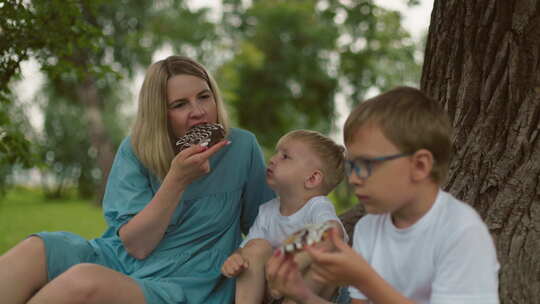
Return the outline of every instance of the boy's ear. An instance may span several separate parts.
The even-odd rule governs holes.
[[[315,170],[312,174],[307,177],[305,181],[305,187],[308,189],[312,189],[319,186],[322,182],[324,178],[324,177],[323,173],[319,170]]]
[[[426,178],[431,178],[430,176],[433,168],[434,160],[433,154],[429,150],[425,149],[420,149],[412,155],[412,168],[411,177],[414,182],[424,181]]]

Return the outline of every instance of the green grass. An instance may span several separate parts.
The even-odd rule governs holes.
[[[106,228],[101,209],[93,205],[88,201],[78,199],[46,200],[39,191],[17,187],[8,192],[5,197],[0,198],[0,255],[4,253],[30,234],[42,231],[69,231],[80,235],[88,239],[100,236]]]

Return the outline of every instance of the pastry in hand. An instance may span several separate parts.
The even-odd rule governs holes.
[[[216,143],[224,139],[225,133],[223,126],[219,124],[210,123],[206,123],[193,126],[187,131],[185,135],[178,138],[175,145],[175,152],[179,153],[185,149],[197,144],[208,147],[208,148],[212,146]]]
[[[299,251],[302,251],[305,247],[309,246],[326,241],[329,237],[329,233],[331,229],[338,226],[333,222],[329,221],[324,223],[316,224],[309,224],[292,234],[283,242],[281,247],[281,251],[285,253],[295,253]]]

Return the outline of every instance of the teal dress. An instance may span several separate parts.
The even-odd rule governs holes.
[[[276,196],[265,182],[265,166],[261,151],[253,134],[243,130],[232,128],[229,137],[231,144],[223,148],[210,158],[211,173],[193,182],[184,192],[163,238],[149,257],[139,261],[127,253],[118,235],[118,230],[149,203],[161,185],[159,180],[144,167],[134,154],[129,136],[123,141],[117,153],[108,181],[103,203],[104,215],[109,227],[102,237],[87,241],[76,235],[65,232],[43,232],[38,234],[45,242],[46,247],[49,279],[53,279],[72,265],[83,262],[95,263],[114,269],[131,277],[141,286],[148,304],[213,303],[231,303],[234,298],[234,280],[225,278],[220,271],[223,262],[241,243],[241,233],[247,233],[257,214],[259,205]]]

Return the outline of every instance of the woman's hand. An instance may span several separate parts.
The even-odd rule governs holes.
[[[210,172],[210,165],[209,158],[226,145],[230,143],[228,140],[222,140],[209,148],[199,145],[194,145],[184,150],[176,155],[171,164],[171,167],[167,175],[169,177],[184,188],[196,179]]]
[[[183,192],[188,185],[197,178],[209,172],[210,170],[209,158],[229,142],[225,140],[216,144],[210,148],[206,148],[199,145],[193,146],[179,153],[173,160],[169,171],[160,187],[155,195],[148,205],[128,222],[120,228],[119,235],[122,240],[124,246],[130,255],[138,259],[144,259],[153,251],[162,239]]]

